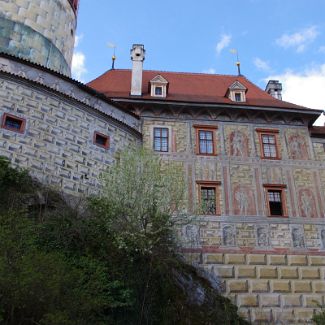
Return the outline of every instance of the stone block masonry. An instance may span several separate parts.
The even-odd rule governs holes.
[[[311,319],[319,305],[325,304],[325,257],[301,254],[281,254],[255,253],[237,254],[225,252],[207,253],[203,251],[200,256],[199,262],[208,271],[220,277],[224,294],[232,300],[239,308],[240,313],[253,324],[312,324]],[[189,253],[185,254],[189,262],[193,262],[193,258],[197,260],[197,255]]]
[[[28,169],[30,174],[44,183],[52,186],[67,193],[85,195],[98,192],[100,188],[100,175],[110,164],[114,163],[116,153],[140,141],[140,135],[132,128],[91,107],[31,82],[27,82],[22,79],[7,78],[4,74],[0,79],[0,118],[3,122],[4,113],[23,119],[27,124],[23,133],[16,132],[5,128],[0,128],[0,155],[9,158],[13,164]],[[94,131],[109,136],[109,148],[105,149],[94,143]]]
[[[25,58],[62,73],[69,75],[73,52],[76,24],[76,16],[68,0],[21,0],[17,1],[0,1],[0,25],[1,29],[0,38],[0,50],[10,54]]]

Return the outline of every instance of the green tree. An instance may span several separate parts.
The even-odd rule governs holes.
[[[163,162],[159,157],[148,150],[141,148],[131,148],[130,150],[122,152],[119,157],[118,163],[110,167],[103,177],[104,188],[100,199],[94,199],[93,204],[97,213],[105,218],[118,246],[128,250],[137,250],[144,254],[150,253],[162,245],[168,244],[171,239],[171,233],[176,223],[185,220],[183,211],[184,197],[184,176],[181,167],[171,162]]]
[[[100,198],[92,199],[92,205],[98,218],[102,218],[104,227],[116,246],[117,251],[127,256],[127,262],[123,261],[121,266],[124,270],[124,276],[128,287],[132,288],[135,299],[133,305],[128,311],[128,317],[118,319],[124,324],[155,324],[159,325],[182,324],[247,324],[237,314],[237,308],[227,299],[219,295],[207,280],[201,277],[194,268],[186,264],[177,252],[177,246],[174,240],[175,236],[175,226],[188,222],[188,217],[183,213],[184,199],[184,174],[180,166],[174,163],[163,161],[157,155],[143,148],[134,148],[120,154],[118,163],[110,168],[103,177],[104,189]]]
[[[0,323],[8,325],[25,324],[59,325],[108,324],[120,325],[149,324],[154,325],[246,324],[237,314],[237,308],[227,299],[221,296],[206,279],[199,274],[196,269],[186,264],[178,255],[173,240],[173,227],[182,217],[183,179],[181,171],[174,165],[163,164],[158,158],[145,151],[135,149],[121,155],[119,164],[111,168],[105,179],[107,183],[102,198],[93,198],[87,210],[87,202],[61,195],[35,182],[23,171],[11,168],[5,160],[0,175],[1,194],[8,199],[9,205],[0,206]],[[131,186],[134,181],[135,189]]]

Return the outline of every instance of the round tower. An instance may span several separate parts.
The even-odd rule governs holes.
[[[24,58],[64,74],[70,75],[77,19],[78,0],[2,0],[0,3],[0,51],[6,53]]]

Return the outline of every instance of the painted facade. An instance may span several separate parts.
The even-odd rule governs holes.
[[[187,194],[186,207],[193,221],[178,230],[184,253],[189,262],[219,276],[224,294],[229,297],[237,304],[242,315],[254,324],[310,324],[312,316],[325,301],[325,205],[325,187],[324,183],[325,163],[325,128],[311,126],[322,111],[306,109],[268,96],[262,90],[257,90],[241,76],[215,76],[155,71],[143,71],[142,96],[128,96],[125,79],[130,80],[132,71],[110,71],[88,84],[104,93],[112,92],[112,100],[140,115],[142,123],[143,145],[155,151],[163,160],[176,162],[183,168]],[[161,86],[168,85],[157,96],[151,82],[159,78],[165,82]],[[242,92],[240,97],[235,95],[238,89]],[[278,204],[274,198],[281,200],[280,209]],[[271,85],[280,88],[276,81]],[[282,94],[277,90],[277,99]],[[166,97],[158,97],[165,92]],[[211,205],[202,206],[204,202]],[[228,85],[222,89],[222,84]]]

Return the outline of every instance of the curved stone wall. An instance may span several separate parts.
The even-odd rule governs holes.
[[[91,194],[98,191],[100,187],[99,181],[101,172],[114,162],[116,153],[133,144],[140,143],[142,137],[138,131],[139,121],[136,117],[122,111],[112,105],[104,99],[99,98],[85,87],[67,78],[63,79],[48,72],[7,59],[0,58],[0,156],[7,156],[12,163],[28,169],[33,176],[45,184],[53,185],[67,193]],[[24,127],[19,131],[6,128],[4,122],[5,116],[12,116],[23,121]],[[106,136],[110,139],[108,148],[95,143],[94,138],[95,132]]]
[[[12,1],[0,1],[0,26],[1,30],[0,37],[0,51],[25,58],[69,76],[73,52],[76,24],[76,14],[68,0],[23,0],[19,1],[16,0]]]

